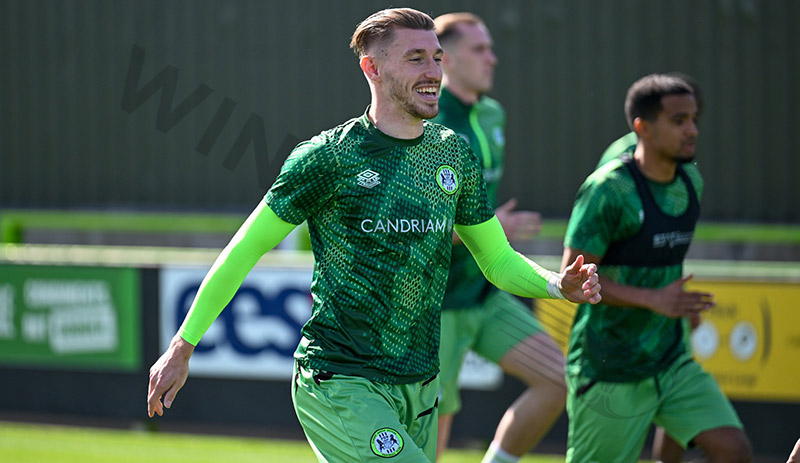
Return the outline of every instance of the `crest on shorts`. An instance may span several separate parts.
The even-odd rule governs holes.
[[[404,444],[402,436],[396,430],[389,428],[381,428],[374,432],[371,439],[371,449],[373,453],[380,457],[389,458],[396,456],[402,451]]]
[[[456,192],[459,187],[458,179],[454,169],[447,165],[443,165],[437,169],[436,178],[437,183],[446,194],[450,195]]]

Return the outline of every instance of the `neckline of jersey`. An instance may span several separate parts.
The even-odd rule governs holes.
[[[419,145],[423,140],[425,136],[425,128],[421,135],[412,139],[406,139],[396,138],[384,133],[377,128],[368,117],[369,105],[360,119],[362,125],[368,133],[384,144],[392,147],[397,146],[409,147]],[[425,127],[427,127],[428,121],[424,121]]]

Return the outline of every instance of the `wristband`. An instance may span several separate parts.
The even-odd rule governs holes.
[[[559,282],[562,280],[559,274],[552,272],[550,276],[547,283],[547,291],[551,298],[556,299],[566,299],[561,292],[559,288]]]

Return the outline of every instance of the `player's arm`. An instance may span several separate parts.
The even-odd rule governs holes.
[[[496,286],[501,289],[523,297],[548,298],[566,298],[574,302],[585,302],[596,303],[600,301],[598,278],[595,264],[583,264],[583,257],[577,257],[573,263],[560,274],[549,271],[518,253],[510,246],[499,220],[494,215],[490,220],[476,225],[456,225],[455,229],[470,251],[487,279]]]
[[[150,379],[148,391],[148,414],[151,418],[156,413],[163,416],[163,407],[170,407],[177,393],[185,382],[188,375],[188,362],[196,344],[232,298],[247,275],[262,256],[278,245],[296,226],[283,221],[262,201],[250,215],[218,257],[204,279],[182,325],[167,350],[150,369]],[[161,402],[162,394],[164,398],[163,406]]]
[[[695,317],[701,312],[714,306],[713,295],[709,293],[683,290],[684,284],[691,279],[692,275],[681,278],[661,288],[645,288],[621,284],[599,274],[599,281],[602,291],[603,302],[608,305],[617,306],[623,308],[645,308],[657,313],[673,318],[685,316],[690,317]],[[582,255],[587,263],[600,264],[602,257],[571,247],[566,247],[562,259],[562,269],[578,256]]]

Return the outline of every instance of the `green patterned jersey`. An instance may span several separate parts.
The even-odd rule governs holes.
[[[627,154],[632,156],[638,141],[638,135],[632,131],[619,138],[610,144],[601,156],[601,157],[595,169],[597,169],[611,160],[615,159]]]
[[[445,88],[442,89],[439,103],[440,111],[434,121],[450,128],[468,142],[473,152],[481,165],[489,199],[492,205],[496,208],[496,194],[503,171],[506,117],[504,108],[495,100],[483,95],[474,105],[466,105]],[[489,294],[497,289],[486,280],[472,256],[464,245],[455,245],[453,250],[449,280],[442,306],[444,310],[455,308],[478,308]]]
[[[379,131],[364,115],[299,144],[287,159],[273,187],[267,192],[266,203],[283,220],[297,225],[307,219],[315,262],[312,284],[312,316],[302,329],[302,339],[295,356],[302,366],[336,373],[360,376],[379,382],[408,383],[430,378],[437,374],[441,303],[446,284],[452,245],[453,225],[477,225],[494,216],[480,174],[480,166],[462,139],[446,127],[425,121],[423,136],[410,140],[395,139]]]
[[[632,381],[652,375],[664,368],[687,348],[683,340],[683,321],[662,316],[644,308],[623,308],[606,305],[602,302],[593,306],[583,304],[578,307],[570,337],[567,367],[569,372],[604,381]],[[616,243],[633,241],[643,226],[645,216],[643,203],[634,180],[622,159],[616,158],[605,163],[588,177],[577,194],[565,239],[565,246],[603,257]],[[601,259],[598,272],[613,281],[632,286],[656,288],[665,286],[682,276],[682,262],[665,265],[604,265]],[[680,174],[670,183],[645,182],[655,204],[667,220],[677,220],[689,209],[691,193]],[[684,170],[699,199],[704,184],[698,170],[693,167]]]

